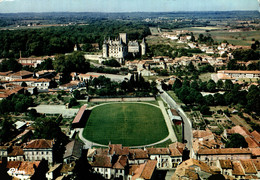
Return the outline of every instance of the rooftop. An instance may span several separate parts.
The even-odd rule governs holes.
[[[77,114],[72,123],[73,125],[75,123],[79,123],[85,111],[86,107],[84,104],[79,110]]]
[[[160,155],[158,154],[163,155],[170,155],[171,153],[169,149],[170,148],[147,148],[148,152],[148,154],[153,155]]]
[[[221,149],[199,149],[198,152],[199,155],[215,155],[230,154],[250,154],[252,153],[250,149],[244,148],[243,149],[237,148],[225,148]]]
[[[51,149],[53,147],[54,141],[54,140],[37,139],[36,139],[35,140],[31,140],[28,144],[28,145],[25,146],[24,149]]]

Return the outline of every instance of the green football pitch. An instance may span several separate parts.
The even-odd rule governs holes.
[[[83,135],[86,139],[96,143],[106,145],[110,142],[113,144],[122,144],[125,146],[133,146],[144,145],[154,143],[163,139],[168,136],[168,130],[164,118],[160,109],[152,105],[140,103],[113,103],[111,104],[105,104],[94,108],[91,113],[84,130]]]

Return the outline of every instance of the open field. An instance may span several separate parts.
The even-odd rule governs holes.
[[[260,31],[253,31],[241,32],[237,32],[219,31],[211,31],[213,32],[209,32],[215,41],[219,42],[223,42],[223,40],[227,40],[230,44],[246,46],[251,46],[252,42],[253,44],[252,38],[254,38],[256,40],[260,40]]]
[[[190,27],[178,29],[173,29],[176,30],[186,30],[191,31],[195,33],[204,33],[208,30],[221,30],[225,28],[226,27],[216,26],[208,26],[204,27]]]
[[[113,104],[105,104],[97,107],[93,109],[88,120],[85,128],[83,134],[85,138],[96,143],[107,145],[110,142],[114,144],[122,144],[125,146],[135,146],[149,144],[154,143],[163,139],[168,136],[168,131],[165,122],[164,118],[160,109],[152,105],[139,103],[115,103]]]
[[[177,41],[174,41],[170,39],[159,36],[155,36],[149,35],[151,36],[146,37],[146,44],[147,42],[148,46],[161,44],[167,45],[171,45],[169,46],[174,47],[182,48],[186,47],[186,44],[182,43],[177,43]]]
[[[212,73],[204,73],[199,75],[199,79],[200,79],[204,82],[205,81],[209,81],[211,78],[211,74],[214,74]]]
[[[251,46],[252,42],[253,44],[252,38],[254,38],[256,40],[260,40],[260,31],[254,31],[236,32],[227,32],[229,31],[225,30],[224,31],[225,27],[218,26],[220,27],[212,26],[214,27],[208,26],[206,27],[193,27],[178,29],[173,29],[176,30],[185,30],[192,31],[196,37],[200,34],[211,34],[211,35],[215,41],[219,42],[223,42],[223,40],[227,40],[230,44],[246,46]],[[205,32],[208,31],[210,32]]]

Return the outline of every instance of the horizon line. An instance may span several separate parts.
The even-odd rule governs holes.
[[[260,13],[260,11],[258,10],[213,10],[203,11],[199,11],[193,10],[195,11],[117,11],[119,12],[113,11],[104,12],[100,11],[53,11],[33,12],[35,11],[27,12],[0,12],[0,14],[11,14],[28,13],[112,13],[110,14],[115,13],[171,13],[169,12],[181,13],[186,12],[184,13],[191,12],[253,12],[255,11]]]

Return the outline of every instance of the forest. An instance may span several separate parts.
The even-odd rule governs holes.
[[[134,22],[112,21],[107,21],[95,21],[88,25],[78,25],[58,27],[49,27],[38,29],[5,30],[1,30],[0,40],[0,44],[3,46],[0,50],[0,58],[19,58],[19,54],[21,50],[22,57],[37,56],[51,55],[58,54],[62,54],[72,52],[75,44],[99,43],[100,48],[105,38],[114,38],[118,37],[119,33],[126,32],[129,40],[141,39],[146,36],[150,34],[148,26],[142,23]]]

